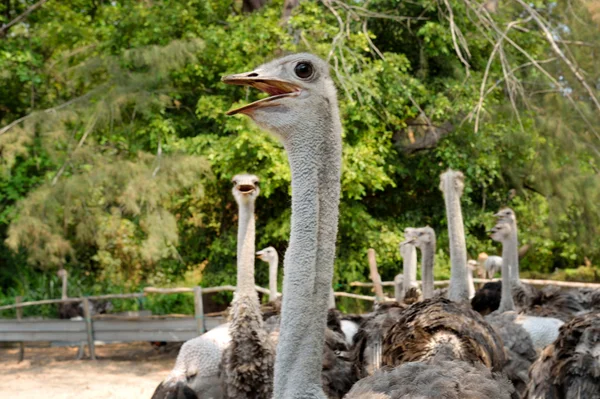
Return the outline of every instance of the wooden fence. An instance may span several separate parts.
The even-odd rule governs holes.
[[[235,286],[228,285],[219,287],[167,288],[148,287],[139,293],[101,295],[84,297],[23,302],[21,297],[16,298],[15,304],[0,306],[0,310],[15,309],[17,313],[17,320],[0,319],[0,342],[20,342],[19,360],[23,360],[24,352],[23,341],[40,341],[87,342],[91,358],[95,359],[94,340],[109,342],[156,341],[176,342],[189,340],[225,322],[224,317],[219,314],[208,315],[204,313],[202,295],[206,293],[213,293],[227,291],[235,291]],[[139,317],[108,315],[99,315],[92,318],[89,312],[89,300],[98,300],[138,298],[151,294],[177,294],[180,293],[194,293],[194,317],[179,315]],[[83,303],[84,317],[80,320],[22,320],[22,307],[31,306],[74,302]],[[593,288],[600,289],[600,284],[542,280],[521,279],[525,283],[536,285],[553,285],[572,288]],[[377,297],[343,292],[334,292],[335,297],[346,297],[360,300],[375,301]],[[355,287],[373,287],[373,282],[355,282],[349,284]],[[481,283],[499,280],[474,278],[474,282]],[[449,280],[433,282],[437,286],[447,285]],[[382,286],[394,286],[394,281],[383,281]],[[258,292],[268,294],[269,290],[256,286]],[[394,300],[384,296],[383,300]]]

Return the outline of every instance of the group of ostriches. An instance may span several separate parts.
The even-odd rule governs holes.
[[[332,279],[337,230],[340,187],[342,136],[336,91],[326,63],[312,54],[295,54],[262,65],[253,71],[224,77],[226,84],[253,86],[270,96],[227,113],[248,115],[254,122],[280,139],[288,155],[292,176],[292,217],[289,244],[284,261],[283,295],[276,294],[277,254],[271,247],[257,253],[270,267],[271,301],[268,306],[260,306],[254,285],[255,241],[254,205],[259,192],[257,176],[241,174],[233,178],[233,194],[239,206],[237,290],[229,312],[229,322],[183,344],[172,373],[156,388],[153,398],[266,398],[287,399],[311,398],[394,399],[398,398],[495,399],[511,398],[552,399],[567,398],[600,399],[600,292],[584,291],[538,290],[519,281],[516,215],[510,208],[501,210],[490,236],[502,244],[502,282],[489,283],[475,294],[472,279],[472,261],[468,261],[460,202],[464,184],[462,173],[450,170],[442,175],[440,188],[444,196],[448,221],[451,261],[451,278],[448,290],[434,290],[435,235],[432,227],[408,228],[400,248],[404,258],[404,279],[394,302],[377,303],[372,313],[351,317],[332,309]],[[422,255],[422,290],[416,288],[417,247]]]

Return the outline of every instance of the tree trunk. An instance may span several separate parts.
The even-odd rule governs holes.
[[[250,13],[255,11],[261,8],[266,4],[267,0],[243,0],[242,11],[245,13]]]
[[[296,8],[299,4],[299,0],[285,0],[283,9],[282,18],[283,22],[287,22],[287,21],[291,15],[294,8]]]

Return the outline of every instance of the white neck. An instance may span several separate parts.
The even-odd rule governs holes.
[[[285,136],[282,140],[287,151],[292,175],[292,218],[290,240],[284,261],[283,302],[281,316],[281,329],[276,357],[274,393],[274,398],[325,398],[321,385],[322,355],[325,335],[328,301],[332,285],[336,238],[337,234],[340,190],[341,156],[341,125],[336,104],[332,104],[329,113],[324,117],[289,127],[295,131]]]
[[[444,193],[448,224],[450,246],[451,268],[451,276],[448,294],[448,298],[453,301],[461,303],[468,302],[468,291],[467,272],[466,268],[467,264],[467,255],[464,228],[460,199],[460,193],[455,189],[453,173],[447,172],[444,177]]]
[[[61,277],[62,281],[62,286],[61,299],[65,299],[68,298],[67,288],[68,278],[66,271],[62,275]]]
[[[239,210],[237,253],[238,258],[237,275],[237,295],[257,296],[255,288],[255,277],[254,273],[255,255],[255,229],[254,206],[254,201],[248,200],[238,202]]]
[[[468,268],[467,271],[467,275],[468,289],[469,299],[471,299],[474,297],[475,293],[475,287],[474,283],[472,270]]]
[[[435,237],[432,237],[430,241],[424,245],[421,249],[422,255],[422,283],[423,299],[433,298],[434,288],[434,277],[433,273],[435,258],[435,254],[436,242]]]
[[[512,276],[511,259],[512,253],[515,247],[512,239],[509,236],[508,240],[502,242],[503,247],[502,252],[502,284],[501,301],[499,307],[499,312],[514,311],[515,309],[514,301],[512,295],[511,282]]]
[[[269,261],[269,291],[270,289],[269,300],[274,302],[277,298],[277,294],[278,272],[278,265],[279,261],[277,252],[273,256]]]
[[[408,290],[416,285],[417,259],[416,249],[414,245],[408,244],[404,244],[401,249],[401,253],[403,258],[403,278],[402,287],[399,294],[400,298],[399,300],[397,294],[396,298],[398,302],[404,299]]]

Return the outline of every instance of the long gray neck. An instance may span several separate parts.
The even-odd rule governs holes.
[[[341,125],[337,109],[337,104],[333,104],[327,118],[316,118],[315,122],[307,120],[300,126],[289,127],[295,132],[284,137],[283,142],[288,154],[292,176],[292,216],[290,240],[284,261],[283,303],[281,317],[281,328],[275,366],[274,398],[325,398],[321,385],[322,355],[324,343],[328,301],[332,283],[339,210],[341,162]]]
[[[510,259],[511,273],[510,275],[513,286],[521,286],[519,265],[518,246],[518,231],[516,221],[510,221],[511,229],[512,233],[510,237],[511,241],[511,250]]]
[[[460,202],[460,196],[451,180],[453,177],[451,173],[447,173],[445,177],[446,180],[444,193],[448,223],[448,227],[450,244],[451,270],[450,286],[448,293],[448,299],[459,303],[468,302],[468,286],[466,269],[467,261],[466,245],[463,220]]]
[[[406,244],[401,247],[401,252],[403,259],[403,281],[401,287],[400,294],[399,292],[400,299],[396,298],[398,302],[404,299],[409,288],[416,286],[417,259],[417,255],[415,246],[410,244]]]
[[[237,268],[237,291],[238,295],[258,296],[255,289],[255,277],[254,273],[255,255],[255,229],[254,206],[254,201],[248,200],[238,203],[239,209],[238,241],[237,244],[238,263]]]
[[[502,284],[501,301],[499,307],[499,312],[514,311],[515,309],[515,305],[513,299],[511,285],[512,274],[511,263],[511,258],[514,245],[510,237],[508,240],[502,242],[503,246],[502,251]]]
[[[328,309],[336,309],[336,304],[334,292],[333,287],[331,287],[330,290],[328,298]]]
[[[434,288],[434,278],[433,271],[434,267],[435,255],[436,243],[435,238],[432,237],[430,242],[426,243],[421,249],[422,255],[422,283],[423,299],[433,298]]]
[[[279,261],[277,252],[273,254],[275,255],[269,260],[269,291],[270,289],[269,300],[274,302],[277,298],[277,294],[278,272],[278,265]]]
[[[61,276],[62,280],[62,286],[61,299],[66,299],[68,296],[67,289],[68,277],[66,272]]]

